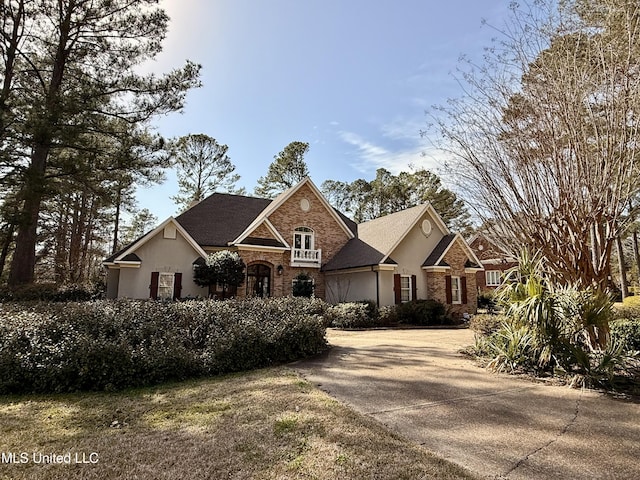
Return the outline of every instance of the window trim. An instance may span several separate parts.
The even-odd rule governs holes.
[[[303,226],[294,228],[293,243],[294,249],[301,250],[315,250],[315,234],[314,230],[309,227]],[[296,247],[296,238],[299,234],[300,238],[300,247]],[[309,238],[309,248],[304,247],[306,242],[305,238]]]
[[[457,305],[462,304],[462,287],[461,280],[459,276],[451,276],[451,303]]]
[[[501,284],[501,280],[502,272],[499,270],[486,270],[485,273],[485,282],[486,286],[496,287],[500,285]],[[490,281],[490,276],[497,276],[497,283],[492,281]]]
[[[405,303],[413,301],[412,294],[413,290],[412,285],[413,280],[411,275],[400,275],[400,297],[401,303]],[[403,286],[403,280],[407,278],[407,287]],[[403,295],[406,291],[406,301],[403,297]]]
[[[170,300],[174,298],[175,280],[175,273],[171,272],[159,272],[158,279],[157,298],[163,300]],[[170,279],[170,282],[163,283],[163,279]],[[170,293],[167,295],[163,295],[163,292],[165,292],[167,291]]]

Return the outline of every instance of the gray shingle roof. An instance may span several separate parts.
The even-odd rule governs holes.
[[[265,238],[251,237],[247,237],[240,243],[250,245],[265,246],[285,248],[285,245],[281,242],[275,239]]]
[[[423,267],[434,266],[450,266],[443,261],[437,263],[440,258],[447,249],[451,243],[455,240],[456,236],[455,234],[448,234],[443,237],[438,244],[427,258],[422,265]]]
[[[273,200],[219,193],[214,193],[176,218],[180,224],[200,246],[226,246],[240,235]]]
[[[425,205],[418,205],[418,206],[384,216],[358,225],[358,237],[373,247],[386,255],[391,254],[391,249],[403,238],[407,231],[417,220],[425,210]]]
[[[385,255],[370,245],[358,238],[354,238],[349,240],[345,245],[333,258],[322,267],[322,271],[332,271],[360,267],[378,265],[383,259]],[[395,264],[395,262],[390,258],[384,263]]]

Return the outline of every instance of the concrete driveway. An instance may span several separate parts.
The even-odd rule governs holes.
[[[294,368],[324,391],[362,413],[367,414],[438,455],[465,467],[486,478],[511,479],[640,479],[640,404],[611,398],[603,394],[532,382],[521,378],[492,374],[476,366],[473,361],[458,353],[459,348],[473,343],[473,332],[466,330],[403,330],[343,331],[329,330],[328,338],[333,348],[322,356],[295,364]]]

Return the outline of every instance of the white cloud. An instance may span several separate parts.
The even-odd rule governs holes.
[[[445,163],[445,154],[438,150],[421,144],[419,134],[413,143],[405,148],[398,149],[382,146],[366,139],[353,132],[341,131],[340,138],[346,143],[356,148],[356,161],[350,164],[353,168],[363,173],[369,174],[380,168],[384,168],[395,174],[404,171],[408,171],[411,167],[418,168],[422,167],[437,173]],[[392,133],[396,130],[391,129],[388,133]]]

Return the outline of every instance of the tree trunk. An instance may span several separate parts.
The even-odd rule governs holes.
[[[70,270],[70,280],[75,283],[79,281],[81,274],[81,266],[80,262],[82,243],[82,237],[85,229],[87,212],[87,194],[85,189],[81,194],[80,199],[76,197],[76,201],[74,207],[74,212],[72,218],[71,235],[69,249],[69,255],[68,259]]]
[[[118,184],[116,195],[115,206],[116,207],[114,223],[114,230],[112,248],[111,254],[115,254],[118,250],[118,243],[119,229],[120,213],[122,197],[122,187]]]
[[[10,246],[13,242],[13,238],[14,234],[15,226],[13,223],[9,223],[8,226],[6,235],[0,255],[0,277],[2,276],[6,262]]]
[[[68,44],[71,27],[71,20],[74,4],[63,10],[64,5],[61,1],[58,6],[60,15],[59,36],[57,40],[56,56],[51,69],[51,78],[45,96],[44,110],[41,114],[42,125],[34,132],[35,141],[33,147],[29,166],[26,172],[24,184],[21,191],[21,198],[24,202],[16,242],[16,246],[8,282],[10,286],[33,283],[36,257],[37,229],[41,206],[44,195],[46,180],[45,176],[48,159],[53,141],[51,129],[57,125],[59,117],[59,109],[58,98],[64,75],[65,68],[69,53]]]
[[[55,250],[55,266],[54,264],[55,279],[57,283],[62,283],[66,281],[68,277],[67,248],[69,207],[69,197],[67,194],[60,202],[58,210],[58,221],[55,238],[56,245]]]
[[[637,230],[634,230],[632,236],[632,241],[634,257],[636,265],[638,276],[638,285],[640,288],[640,253],[638,245],[638,234]]]
[[[624,256],[622,242],[621,237],[619,234],[616,238],[616,244],[617,252],[620,274],[620,280],[622,299],[623,301],[628,295],[628,287],[626,273]]]
[[[49,145],[36,145],[31,157],[31,164],[26,174],[26,180],[20,196],[24,198],[24,202],[16,239],[16,245],[8,281],[9,286],[16,286],[33,282],[36,257],[35,253],[37,241],[37,227],[44,190],[46,164],[50,149]]]

